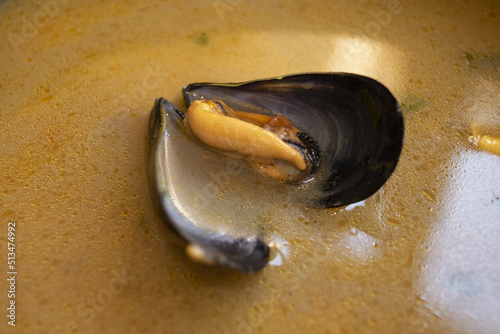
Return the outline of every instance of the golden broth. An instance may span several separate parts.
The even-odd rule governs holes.
[[[500,157],[480,149],[470,140],[473,124],[485,123],[495,132],[500,124],[500,8],[497,1],[470,2],[354,1],[331,2],[281,1],[84,1],[76,2],[44,0],[23,2],[3,1],[0,5],[0,93],[2,103],[0,107],[0,219],[4,231],[0,236],[3,254],[7,253],[7,223],[16,221],[17,304],[16,330],[25,333],[197,333],[368,333],[430,333],[453,332],[494,333],[500,331],[500,270],[498,264],[500,229]],[[402,105],[406,124],[405,144],[399,165],[390,180],[377,194],[357,205],[317,212],[301,206],[289,207],[284,217],[274,217],[275,226],[267,226],[266,237],[282,247],[264,271],[250,275],[188,262],[182,242],[155,216],[149,197],[147,171],[147,119],[155,97],[163,96],[181,106],[180,87],[194,81],[235,82],[309,71],[346,71],[370,76],[386,84]],[[8,305],[6,280],[0,285],[3,305]],[[4,315],[0,332],[11,329]]]

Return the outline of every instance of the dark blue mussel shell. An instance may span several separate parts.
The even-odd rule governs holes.
[[[180,121],[185,115],[164,98],[158,98],[155,103],[151,112],[149,122],[149,176],[151,197],[156,210],[161,219],[175,232],[191,244],[199,246],[204,252],[207,259],[213,262],[244,272],[252,272],[260,270],[266,266],[269,256],[269,246],[259,237],[250,237],[244,238],[230,235],[226,233],[210,231],[202,228],[198,224],[191,221],[189,214],[184,208],[179,207],[175,194],[175,181],[168,172],[172,165],[172,159],[169,159],[175,144],[171,138],[182,131]]]
[[[267,114],[282,114],[289,118],[298,128],[314,139],[319,146],[321,165],[315,181],[321,183],[322,193],[316,203],[325,207],[334,207],[343,206],[363,200],[375,193],[388,179],[396,167],[403,146],[404,128],[402,115],[397,101],[387,88],[377,81],[367,77],[344,73],[311,73],[293,75],[238,84],[222,84],[200,83],[192,84],[184,88],[184,97],[188,107],[195,99],[220,99],[234,109]]]

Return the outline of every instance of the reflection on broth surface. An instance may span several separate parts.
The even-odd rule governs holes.
[[[493,333],[500,332],[500,281],[497,267],[500,207],[500,157],[476,145],[468,138],[475,135],[500,137],[499,57],[500,53],[500,7],[496,1],[440,3],[397,1],[390,3],[367,1],[308,4],[304,1],[186,1],[100,2],[88,0],[75,4],[65,1],[2,2],[0,6],[0,93],[1,99],[0,220],[5,232],[8,221],[16,221],[17,283],[17,331],[25,333],[165,332],[264,333],[304,332]],[[370,76],[387,85],[403,107],[406,130],[402,156],[393,176],[379,192],[356,206],[318,211],[299,205],[288,208],[286,215],[267,220],[268,240],[277,246],[269,266],[260,273],[249,275],[188,262],[183,245],[154,214],[147,187],[147,120],[154,98],[163,96],[181,106],[180,87],[192,82],[235,82],[309,71],[347,71]],[[0,286],[6,306],[8,286],[5,279]],[[7,252],[7,232],[0,235],[3,253]],[[9,324],[3,320],[0,331],[7,332]]]

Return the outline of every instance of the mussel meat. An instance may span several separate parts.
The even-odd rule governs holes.
[[[221,101],[216,101],[200,99],[193,102],[189,107],[184,122],[198,138],[211,147],[227,152],[236,153],[247,160],[262,173],[289,183],[300,183],[309,175],[313,175],[320,163],[317,144],[306,135],[293,126],[289,120],[283,115],[272,116],[234,110]]]

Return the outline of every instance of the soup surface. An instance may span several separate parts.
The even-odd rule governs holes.
[[[11,284],[4,279],[0,285],[2,312],[1,332],[31,333],[447,333],[500,333],[500,158],[486,141],[500,137],[500,7],[498,1],[246,1],[78,1],[0,1],[0,156],[0,207],[2,270],[7,276],[8,242],[15,243],[15,297],[7,297]],[[236,82],[311,71],[351,72],[373,77],[387,86],[400,102],[405,120],[405,145],[396,171],[380,191],[366,200],[346,207],[318,211],[295,203],[276,216],[261,198],[274,198],[259,179],[249,184],[253,194],[266,194],[255,199],[238,189],[223,190],[234,183],[222,180],[220,201],[234,201],[230,214],[251,215],[253,222],[264,226],[267,240],[278,246],[267,268],[253,275],[194,263],[186,258],[185,245],[156,216],[149,197],[147,169],[147,121],[155,98],[162,96],[181,107],[181,87],[192,82]],[[11,301],[15,301],[15,323],[7,317]],[[8,224],[15,222],[15,240],[8,240]]]

